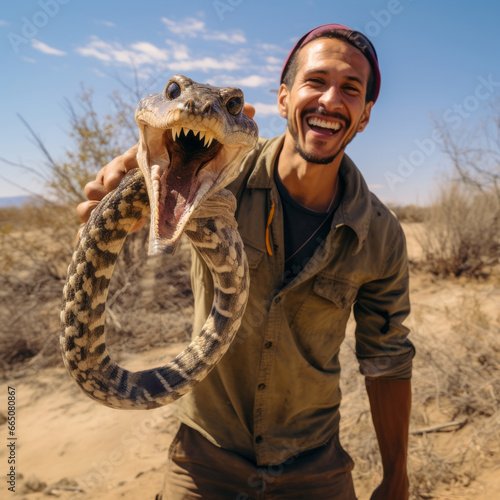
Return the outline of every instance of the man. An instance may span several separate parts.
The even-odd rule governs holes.
[[[372,500],[400,500],[409,498],[406,461],[411,400],[410,378],[414,350],[403,322],[409,312],[408,275],[405,241],[399,222],[370,191],[357,168],[344,152],[349,142],[366,127],[381,84],[376,51],[363,35],[338,24],[317,26],[298,41],[284,65],[278,97],[279,113],[288,121],[285,136],[261,141],[243,162],[240,176],[230,187],[239,204],[236,215],[249,262],[251,285],[249,300],[242,325],[230,349],[213,371],[177,404],[182,425],[170,448],[170,460],[163,499],[279,498],[356,499],[351,476],[353,462],[341,446],[338,438],[340,396],[338,355],[352,305],[356,322],[356,352],[366,385],[383,464],[383,481],[373,494]],[[90,200],[79,206],[78,214],[84,221],[103,194],[116,186],[124,172],[136,166],[134,148],[104,168],[85,191]],[[210,274],[202,259],[193,251],[192,277],[195,306],[194,332],[198,332],[210,310],[213,290]]]

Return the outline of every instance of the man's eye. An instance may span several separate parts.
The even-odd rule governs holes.
[[[345,86],[344,89],[345,90],[350,93],[359,93],[359,89],[358,88],[354,86],[348,85],[349,86]]]

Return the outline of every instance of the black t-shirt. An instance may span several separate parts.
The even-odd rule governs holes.
[[[329,212],[316,212],[306,208],[292,198],[283,184],[280,179],[276,168],[275,170],[274,179],[279,192],[283,208],[284,222],[285,266],[284,284],[286,284],[299,274],[313,255],[317,247],[322,243],[329,233],[334,213],[338,205],[331,208]]]

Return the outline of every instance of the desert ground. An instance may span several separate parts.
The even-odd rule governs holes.
[[[412,312],[407,322],[417,351],[414,366],[412,415],[409,460],[412,499],[457,499],[492,500],[500,497],[500,281],[492,275],[483,279],[439,278],[422,270],[418,264],[421,255],[417,241],[420,224],[404,224],[411,263]],[[34,355],[2,365],[0,389],[0,435],[4,444],[0,447],[0,464],[3,478],[0,497],[39,500],[53,497],[72,500],[152,499],[161,488],[169,444],[176,429],[175,404],[147,412],[114,410],[101,406],[84,395],[69,377],[56,353],[58,330],[58,301],[47,299],[47,323],[41,323],[38,328],[51,328],[50,340]],[[354,355],[353,326],[352,322],[342,349],[342,384],[343,396],[341,434],[343,445],[355,460],[354,478],[358,499],[367,500],[381,478],[381,468],[363,380]],[[137,335],[111,333],[110,352],[127,368],[140,369],[162,364],[180,351],[188,337],[191,309],[189,293],[174,281],[167,290],[171,311],[158,313],[157,325]],[[118,302],[135,287],[134,281],[125,279],[111,298],[115,301],[109,321],[112,332],[133,329],[130,318],[143,315],[151,301],[151,291],[135,301]],[[7,419],[8,387],[15,389],[16,423],[16,472],[15,493],[9,491],[6,478],[10,450],[4,445],[9,440]],[[2,317],[2,338],[9,334],[13,322],[23,322],[26,338],[35,335],[37,326],[29,323],[30,307],[19,318],[11,311]],[[182,266],[173,265],[177,279],[187,283],[189,252],[183,249]],[[146,267],[140,279],[150,288],[159,276]],[[62,287],[64,271],[56,268],[52,288]],[[2,301],[8,305],[12,293],[25,293],[20,289],[2,291]],[[2,343],[6,349],[13,349],[19,339]],[[42,294],[48,285],[41,283],[37,293]],[[184,301],[173,300],[180,293]],[[30,295],[23,302],[30,305]],[[13,270],[16,263],[8,262]]]

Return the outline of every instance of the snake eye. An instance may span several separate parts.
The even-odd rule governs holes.
[[[181,88],[177,82],[174,81],[170,83],[166,89],[166,94],[168,98],[172,100],[175,99],[180,96],[181,92]]]
[[[240,97],[233,97],[226,103],[226,107],[230,114],[234,115],[234,116],[238,115],[241,111],[243,107],[243,99]]]

